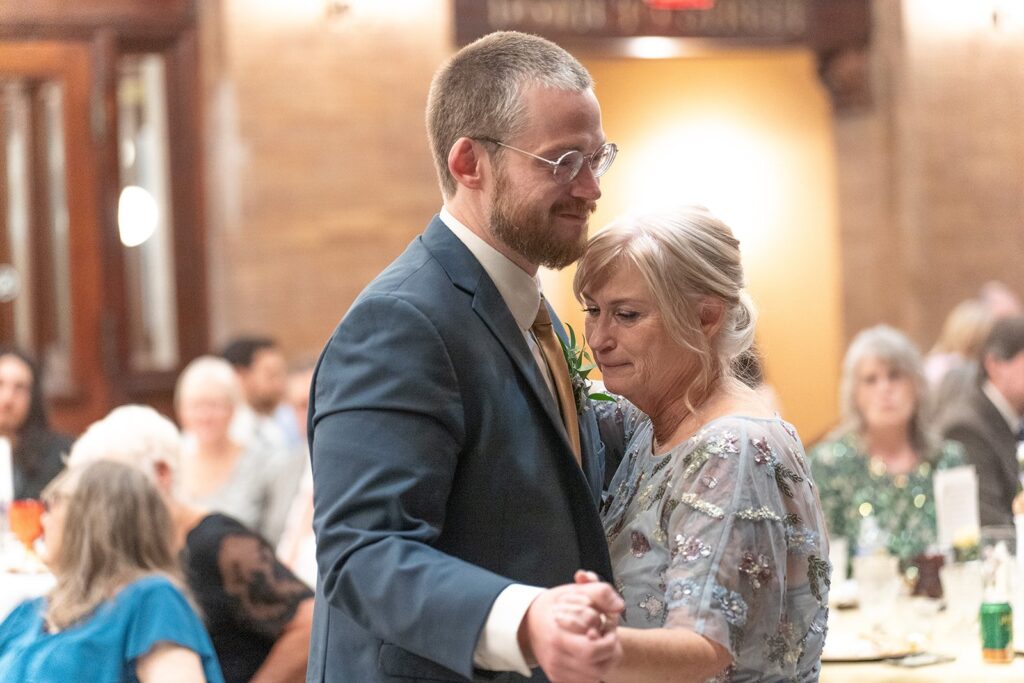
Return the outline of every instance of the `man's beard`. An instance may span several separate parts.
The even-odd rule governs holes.
[[[586,229],[581,230],[578,240],[559,239],[554,223],[556,215],[563,212],[589,216],[595,208],[594,203],[579,199],[573,199],[555,205],[548,211],[518,203],[505,174],[499,172],[496,178],[494,200],[491,210],[490,228],[494,236],[531,263],[554,269],[561,269],[577,261],[583,255],[588,237]]]

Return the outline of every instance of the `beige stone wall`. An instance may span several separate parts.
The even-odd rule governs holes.
[[[330,20],[321,0],[223,0],[201,4],[207,130],[209,245],[212,332],[215,344],[243,331],[267,331],[279,337],[290,355],[316,353],[361,288],[404,247],[441,203],[423,127],[423,108],[431,74],[453,49],[449,0],[350,0],[349,10]],[[946,0],[876,0],[872,61],[874,104],[869,111],[836,115],[830,141],[828,127],[800,129],[816,139],[807,149],[835,148],[835,155],[816,152],[818,163],[836,164],[814,181],[837,185],[838,200],[826,188],[778,194],[777,202],[794,203],[793,215],[838,216],[838,249],[825,239],[820,254],[808,253],[804,242],[795,251],[805,260],[839,258],[841,277],[834,296],[808,275],[805,288],[824,309],[806,308],[808,324],[840,325],[839,333],[812,338],[804,364],[784,333],[762,341],[772,351],[794,357],[769,371],[775,381],[791,388],[781,398],[788,412],[808,415],[799,426],[809,438],[830,418],[839,359],[846,341],[860,328],[883,321],[905,328],[924,348],[930,345],[948,309],[995,277],[1024,292],[1024,124],[1024,25],[993,27],[978,4]],[[780,280],[769,269],[752,273],[754,286],[775,297],[795,272],[788,267]],[[773,319],[800,319],[800,310],[781,310],[772,302],[763,313]],[[824,101],[815,94],[802,105],[816,110]],[[942,23],[954,7],[967,14]],[[610,178],[605,204],[614,205]],[[766,104],[750,105],[752,117]],[[611,131],[622,139],[635,132]],[[773,93],[793,93],[782,84]],[[637,112],[651,105],[636,101]]]
[[[404,248],[441,204],[424,130],[423,113],[430,76],[451,50],[448,0],[402,0],[388,3],[357,1],[333,20],[325,14],[326,3],[309,0],[290,2],[223,0],[216,11],[208,9],[204,27],[208,136],[212,338],[219,344],[233,334],[251,331],[273,333],[292,356],[318,352],[342,315],[365,284]]]
[[[839,167],[846,337],[876,322],[887,322],[907,330],[926,350],[931,345],[948,311],[990,279],[1003,280],[1019,293],[1024,291],[1024,124],[1024,24],[992,25],[991,2],[964,3],[876,0],[872,67],[874,106],[871,111],[840,116],[836,121]]]

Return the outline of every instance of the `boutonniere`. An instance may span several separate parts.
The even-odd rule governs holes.
[[[589,374],[596,366],[585,349],[585,339],[581,338],[578,346],[575,333],[572,326],[565,324],[570,339],[568,345],[559,337],[558,337],[568,368],[574,399],[578,414],[582,415],[588,407],[588,399],[602,401],[615,401],[613,397],[608,394],[600,392],[590,393],[591,384],[587,379]]]

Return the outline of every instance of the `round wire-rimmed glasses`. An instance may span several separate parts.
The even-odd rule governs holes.
[[[567,184],[573,181],[586,163],[588,165],[594,178],[599,178],[609,169],[616,157],[619,147],[614,143],[604,143],[590,154],[586,155],[577,150],[571,150],[563,154],[556,160],[548,159],[489,137],[479,137],[478,140],[494,144],[526,155],[547,164],[552,168],[553,176],[558,183]]]

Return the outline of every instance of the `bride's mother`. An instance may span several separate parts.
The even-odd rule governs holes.
[[[608,390],[629,399],[604,409],[619,427],[626,449],[602,512],[618,586],[627,604],[620,632],[625,657],[608,681],[701,680],[720,674],[732,681],[817,680],[827,615],[828,552],[821,509],[796,431],[731,374],[729,362],[751,345],[756,314],[746,293],[738,243],[727,226],[703,208],[686,208],[621,218],[592,238],[575,276],[574,291],[585,306],[587,338]]]

